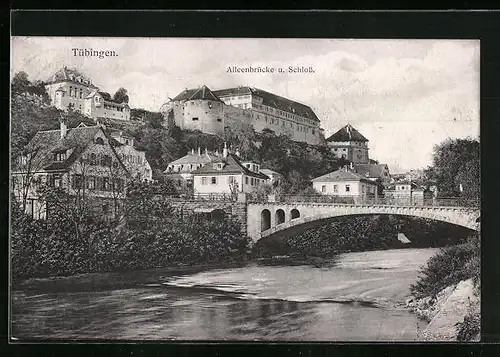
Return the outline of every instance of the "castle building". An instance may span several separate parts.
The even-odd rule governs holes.
[[[124,120],[130,120],[130,109],[127,103],[117,103],[113,101],[96,87],[92,82],[90,78],[84,76],[75,69],[71,69],[64,67],[55,73],[46,83],[45,88],[50,98],[51,104],[57,108],[62,110],[66,110],[70,108],[94,119],[101,118],[106,118]]]
[[[326,139],[327,143],[334,155],[338,158],[343,158],[355,164],[370,164],[369,155],[369,149],[367,144],[368,140],[358,131],[349,124],[348,124]]]
[[[224,132],[225,128],[240,125],[252,125],[257,132],[267,129],[273,130],[277,135],[288,135],[292,140],[304,142],[315,145],[322,144],[324,140],[323,130],[320,126],[320,122],[313,110],[308,106],[286,98],[259,89],[246,86],[212,91],[206,86],[196,89],[187,89],[163,105],[160,110],[168,122],[174,123],[183,129],[199,130],[206,133],[215,134],[220,134]]]

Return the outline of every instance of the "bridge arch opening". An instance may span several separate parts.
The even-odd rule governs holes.
[[[210,219],[213,220],[222,220],[226,217],[226,213],[224,210],[220,209],[215,209],[210,212]]]
[[[261,231],[263,231],[267,230],[271,228],[271,213],[268,209],[264,209],[261,213]]]
[[[276,218],[275,216],[276,225],[277,225],[281,224],[285,222],[285,213],[283,209],[278,209],[276,212]]]
[[[295,209],[292,209],[291,212],[291,217],[292,221],[294,219],[300,218],[300,214],[299,210]]]

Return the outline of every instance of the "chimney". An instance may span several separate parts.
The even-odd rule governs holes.
[[[198,145],[198,156],[201,156],[201,149]]]
[[[66,119],[61,118],[60,121],[60,138],[62,139],[66,136],[68,128],[67,130],[67,128]]]
[[[227,147],[226,142],[224,142],[223,157],[223,158],[227,158],[228,154],[228,151]]]

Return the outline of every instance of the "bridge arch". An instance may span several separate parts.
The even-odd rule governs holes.
[[[210,219],[213,220],[221,220],[225,218],[227,214],[224,210],[220,209],[215,209],[210,212]]]
[[[267,209],[263,209],[261,212],[261,232],[268,230],[271,228],[271,212]]]
[[[285,211],[282,209],[278,209],[276,210],[275,221],[276,225],[281,225],[279,224],[285,223],[285,219],[286,219],[285,215]]]
[[[247,219],[247,233],[255,242],[260,239],[288,229],[292,227],[297,227],[303,225],[305,227],[316,224],[322,224],[321,221],[328,220],[336,217],[358,215],[396,215],[418,217],[445,222],[473,230],[479,230],[479,224],[480,211],[478,208],[464,207],[418,206],[361,205],[310,203],[299,204],[295,203],[291,204],[274,203],[256,204],[248,204]],[[280,224],[274,224],[279,221],[275,216],[271,221],[271,212],[277,212],[280,210],[290,213],[289,217],[285,217],[285,222]],[[293,218],[298,213],[299,217]]]
[[[300,211],[298,209],[294,208],[290,211],[290,214],[291,220],[298,219],[296,218],[300,218]]]

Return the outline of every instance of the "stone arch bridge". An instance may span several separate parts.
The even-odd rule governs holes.
[[[437,205],[418,205],[361,203],[354,204],[323,202],[302,202],[298,199],[290,202],[277,202],[273,200],[266,202],[248,202],[244,193],[235,200],[224,197],[215,199],[205,199],[201,197],[190,200],[183,199],[172,202],[173,206],[181,211],[188,211],[206,214],[214,217],[214,213],[220,214],[220,212],[233,216],[239,220],[246,234],[252,239],[254,243],[263,238],[278,234],[284,234],[288,230],[292,232],[299,232],[320,225],[336,217],[358,215],[401,215],[425,218],[448,223],[479,231],[480,225],[479,221],[480,211],[478,206],[464,207],[452,205],[447,206]]]
[[[255,242],[263,238],[294,228],[307,229],[322,224],[327,220],[337,217],[355,215],[378,215],[382,214],[393,215],[401,215],[425,218],[455,224],[473,230],[479,230],[479,222],[480,213],[478,208],[460,207],[420,206],[408,206],[365,204],[317,203],[270,203],[250,203],[247,207],[247,234]]]

